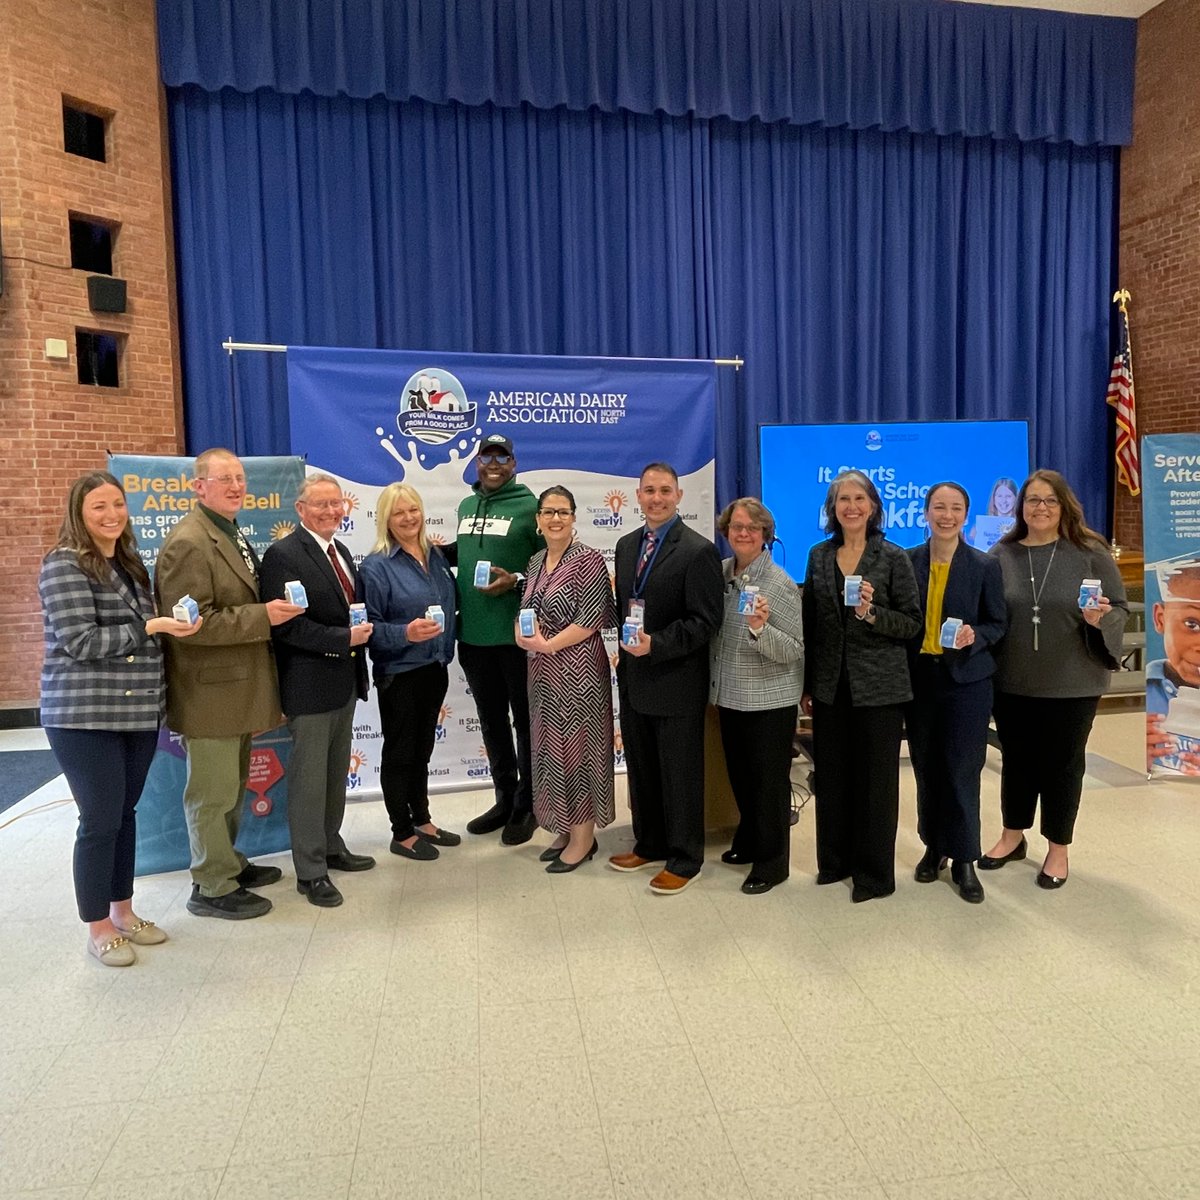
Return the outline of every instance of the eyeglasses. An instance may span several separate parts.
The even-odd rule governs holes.
[[[225,475],[217,477],[205,477],[205,481],[215,483],[226,487],[233,485],[243,486],[247,482],[245,474],[237,475]]]
[[[481,464],[489,462],[501,465],[506,465],[513,461],[512,456],[506,453],[496,453],[488,452],[487,454],[478,456]]]
[[[317,510],[329,509],[344,510],[345,506],[345,500],[325,500],[321,501],[301,500],[299,502],[306,507]]]
[[[765,527],[760,524],[750,524],[737,523],[729,525],[729,532],[739,534],[748,534],[761,533]]]
[[[573,510],[556,508],[550,509],[544,508],[539,510],[539,515],[546,518],[568,519],[574,516]]]
[[[1060,507],[1060,503],[1058,499],[1054,497],[1045,498],[1041,497],[1027,497],[1023,500],[1025,505],[1031,508],[1043,507],[1050,511]]]

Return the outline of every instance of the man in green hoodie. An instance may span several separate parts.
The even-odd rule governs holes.
[[[459,607],[459,659],[476,707],[495,790],[494,806],[466,824],[470,834],[486,834],[502,828],[501,842],[516,846],[529,840],[536,826],[532,810],[530,731],[525,652],[515,645],[514,627],[521,600],[525,567],[542,542],[536,528],[536,498],[526,486],[515,481],[516,459],[511,440],[499,433],[483,438],[476,460],[478,481],[458,509],[456,554]],[[490,583],[476,587],[476,564],[490,563]]]

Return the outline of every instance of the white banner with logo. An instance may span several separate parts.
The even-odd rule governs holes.
[[[702,361],[538,357],[289,347],[287,352],[292,450],[307,457],[309,471],[330,473],[341,482],[348,506],[340,537],[360,562],[376,541],[375,504],[386,484],[403,480],[423,497],[431,541],[453,542],[457,507],[476,479],[473,460],[482,438],[498,432],[513,440],[519,479],[536,495],[553,484],[566,486],[576,496],[578,538],[612,558],[617,539],[642,523],[635,495],[641,468],[650,461],[667,461],[677,470],[684,495],[679,513],[696,530],[713,537],[715,496],[714,430],[715,366]],[[429,783],[434,791],[475,788],[491,779],[476,712],[457,661],[450,668],[450,689],[440,715]],[[374,693],[357,713],[349,777],[350,790],[378,790],[381,736]],[[616,631],[608,637],[615,703]],[[616,766],[624,766],[619,731],[614,749]]]

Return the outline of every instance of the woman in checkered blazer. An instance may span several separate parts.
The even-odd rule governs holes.
[[[200,625],[155,615],[147,571],[140,560],[129,523],[125,493],[108,472],[92,472],[73,484],[57,544],[43,560],[38,586],[43,610],[45,654],[41,678],[41,723],[80,809],[74,859],[74,882],[80,918],[89,925],[88,951],[106,966],[128,966],[137,960],[132,946],[165,942],[166,934],[134,913],[132,903],[136,833],[135,810],[153,757],[164,703],[162,657],[155,635],[190,636]]]

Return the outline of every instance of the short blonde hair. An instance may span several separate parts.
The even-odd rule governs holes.
[[[425,527],[425,509],[421,496],[412,486],[399,482],[387,485],[380,494],[376,512],[377,539],[372,548],[372,553],[389,553],[397,544],[390,534],[389,527],[390,518],[398,503],[404,501],[416,505],[421,513],[422,525],[419,537],[419,544],[423,556],[427,558],[429,551],[429,543]]]

